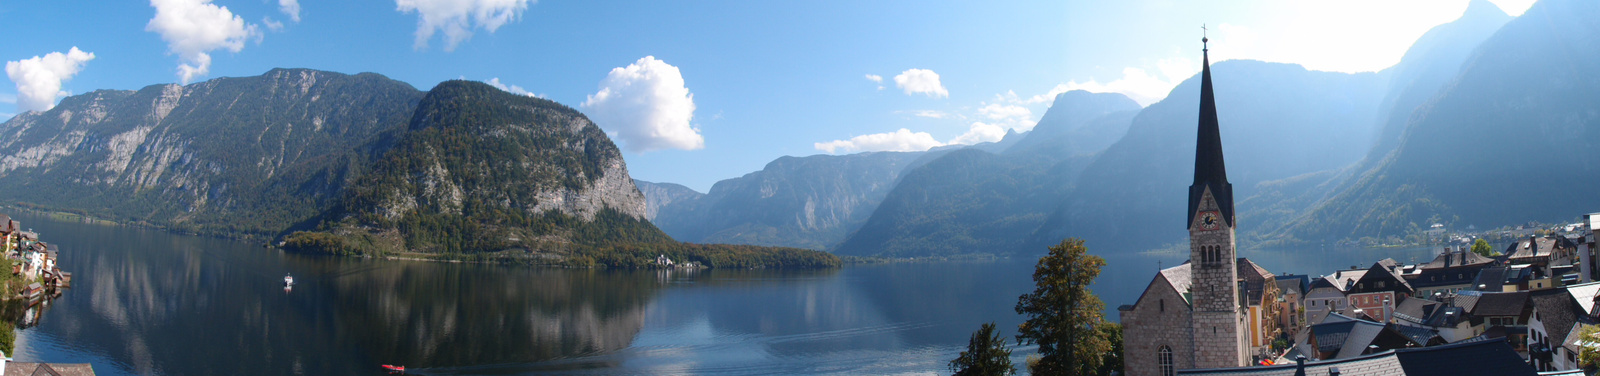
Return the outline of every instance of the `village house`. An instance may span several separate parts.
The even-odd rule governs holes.
[[[1486,267],[1495,264],[1495,260],[1470,251],[1465,247],[1448,247],[1432,261],[1418,266],[1415,273],[1405,275],[1408,284],[1416,290],[1412,296],[1440,301],[1458,291],[1471,288],[1480,271]]]
[[[1341,270],[1329,275],[1314,279],[1310,282],[1310,289],[1304,299],[1305,314],[1304,323],[1313,324],[1321,323],[1324,317],[1332,313],[1345,312],[1348,301],[1346,291],[1354,287],[1355,281],[1365,274],[1367,270]]]
[[[1304,293],[1309,287],[1309,278],[1305,275],[1296,275],[1285,274],[1276,276],[1278,288],[1280,293],[1277,302],[1280,306],[1277,319],[1278,325],[1283,331],[1282,338],[1292,338],[1298,333],[1303,322],[1302,306],[1304,299]]]

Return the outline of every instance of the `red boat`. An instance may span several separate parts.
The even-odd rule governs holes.
[[[387,371],[394,372],[402,372],[406,371],[404,366],[400,366],[388,365],[386,364],[381,366]]]

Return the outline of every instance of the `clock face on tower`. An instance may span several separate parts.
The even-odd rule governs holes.
[[[1215,211],[1205,211],[1200,214],[1200,229],[1205,230],[1215,230],[1220,228],[1220,222],[1219,213]]]

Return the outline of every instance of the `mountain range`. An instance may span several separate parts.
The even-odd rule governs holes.
[[[1225,151],[1239,203],[1241,241],[1255,246],[1404,236],[1437,221],[1460,229],[1472,224],[1481,228],[1538,220],[1561,221],[1597,206],[1600,196],[1585,195],[1584,182],[1600,164],[1600,157],[1579,152],[1600,143],[1593,109],[1600,83],[1596,75],[1596,5],[1572,0],[1543,0],[1515,19],[1482,0],[1471,2],[1460,19],[1435,27],[1420,38],[1394,67],[1375,73],[1312,72],[1297,65],[1233,60],[1213,64]],[[1182,192],[1191,176],[1198,79],[1181,82],[1165,100],[1141,109],[1116,95],[1070,92],[1059,95],[1034,129],[1006,146],[991,144],[943,151],[905,169],[871,214],[837,243],[811,239],[806,247],[828,249],[839,254],[905,257],[975,254],[1032,254],[1068,236],[1083,237],[1112,251],[1138,251],[1183,243]],[[663,211],[657,222],[677,221],[676,215]],[[764,206],[765,216],[784,216],[798,211],[774,213]],[[718,226],[738,229],[737,219]]]

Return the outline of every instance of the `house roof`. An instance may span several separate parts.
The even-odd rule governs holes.
[[[1600,282],[1592,282],[1568,286],[1564,289],[1572,296],[1574,300],[1581,308],[1582,312],[1594,312],[1594,304],[1595,296],[1600,293]]]
[[[1435,309],[1441,306],[1442,303],[1422,298],[1409,298],[1401,302],[1395,309],[1394,314],[1400,318],[1412,322],[1421,323],[1431,316]]]
[[[1481,297],[1482,297],[1483,291],[1463,290],[1457,292],[1453,300],[1454,305],[1458,307],[1464,308],[1467,312],[1471,312]]]
[[[1487,292],[1482,294],[1471,312],[1475,316],[1520,316],[1524,310],[1528,301],[1529,292],[1525,291],[1515,292]]]
[[[1572,326],[1581,320],[1587,321],[1587,314],[1580,311],[1581,307],[1577,305],[1570,294],[1563,289],[1550,289],[1530,293],[1529,300],[1538,314],[1539,321],[1543,323],[1545,331],[1549,336],[1552,343],[1563,343]]]
[[[68,376],[90,376],[94,375],[91,365],[86,363],[74,364],[44,363],[18,362],[6,362],[4,373],[18,375],[45,375]]]
[[[1430,262],[1419,266],[1419,268],[1424,270],[1468,266],[1475,266],[1487,264],[1495,260],[1463,249],[1458,251],[1449,251],[1443,252]]]
[[[1404,325],[1390,324],[1385,328],[1410,340],[1420,346],[1427,346],[1430,341],[1435,338],[1440,336],[1437,330],[1427,328]]]
[[[1503,266],[1489,266],[1480,270],[1478,275],[1472,283],[1472,287],[1481,291],[1501,291],[1507,272],[1507,268]]]
[[[1336,314],[1330,314],[1323,323],[1312,325],[1311,331],[1319,353],[1335,352],[1334,359],[1348,358],[1361,355],[1378,335],[1384,330],[1385,325],[1367,320],[1354,319]]]
[[[1298,279],[1277,279],[1276,283],[1281,292],[1285,294],[1294,293],[1302,296],[1306,293],[1302,290],[1303,281]]]
[[[1460,307],[1443,307],[1443,308],[1435,310],[1431,316],[1427,318],[1423,325],[1440,328],[1445,327],[1453,327],[1463,320],[1467,318],[1466,310]]]
[[[1371,374],[1419,376],[1499,375],[1514,376],[1537,376],[1535,369],[1525,363],[1505,340],[1486,340],[1455,343],[1430,347],[1397,349],[1353,358],[1305,363],[1303,370],[1295,364],[1233,368],[1186,370],[1178,370],[1177,374],[1188,375],[1239,376],[1289,376],[1298,374],[1309,375],[1328,375],[1331,368],[1338,367],[1348,372],[1355,370],[1371,370]]]
[[[1239,278],[1245,281],[1245,289],[1244,293],[1251,305],[1258,305],[1262,302],[1266,290],[1268,281],[1274,281],[1273,287],[1276,287],[1275,276],[1270,272],[1256,264],[1246,258],[1239,258],[1237,264],[1237,273]]]

